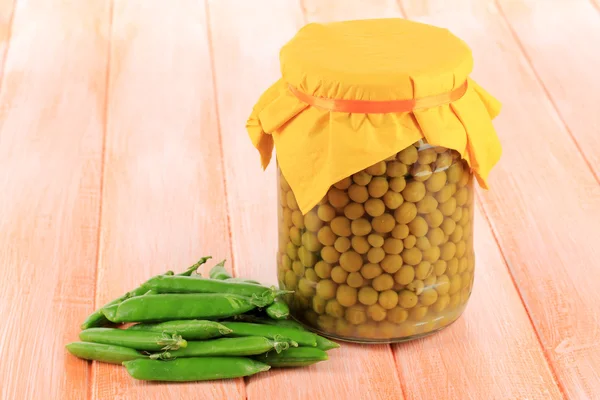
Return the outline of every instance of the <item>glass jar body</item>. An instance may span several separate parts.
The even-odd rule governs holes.
[[[278,210],[279,222],[278,279],[280,288],[295,291],[286,298],[294,318],[323,335],[343,340],[359,342],[398,342],[413,339],[436,331],[455,321],[464,310],[472,289],[475,260],[473,246],[473,178],[468,166],[456,151],[432,146],[420,141],[392,156],[333,185],[317,206],[304,215],[299,210],[293,192],[278,169]]]

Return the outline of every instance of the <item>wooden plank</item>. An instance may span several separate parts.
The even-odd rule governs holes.
[[[109,13],[105,2],[63,2],[60,8],[45,1],[31,0],[20,4],[15,14],[11,38],[11,48],[6,61],[0,104],[0,189],[0,280],[3,284],[0,294],[0,317],[4,323],[0,335],[0,399],[84,399],[87,395],[89,380],[89,364],[70,355],[63,349],[66,343],[76,340],[80,323],[93,307],[100,199],[101,162]]]
[[[280,48],[304,22],[296,2],[276,0],[245,2],[230,0],[208,1],[215,65],[218,103],[225,158],[235,260],[237,273],[271,283],[276,283],[276,269],[275,258],[277,242],[276,205],[274,167],[264,173],[260,170],[258,155],[251,145],[243,127],[258,96],[279,77],[278,55]],[[402,399],[402,393],[389,346],[371,346],[367,351],[359,345],[344,345],[341,349],[330,351],[330,360],[307,368],[291,370],[272,370],[247,380],[248,399],[261,400],[267,398],[304,399],[358,398],[363,399]]]
[[[231,258],[222,170],[204,10],[202,3],[192,0],[180,1],[166,8],[162,2],[119,0],[115,2],[111,47],[108,123],[101,232],[101,249],[98,276],[97,304],[102,304],[136,286],[151,276],[172,269],[182,270],[207,253],[216,259]],[[148,384],[134,381],[122,367],[96,363],[94,367],[93,398],[103,399],[110,398],[147,399],[150,392],[153,399],[191,398],[245,399],[243,379],[193,384]]]
[[[512,283],[511,278],[484,216],[478,214],[475,230],[479,233],[476,241],[477,265],[475,289],[465,315],[448,329],[425,339],[393,346],[396,360],[406,398],[545,398],[560,398],[560,394],[524,307]],[[358,19],[367,12],[361,4],[346,7],[347,3],[340,0],[321,7],[323,11],[311,17],[326,22],[333,18]],[[376,5],[370,4],[368,13],[375,17],[401,17],[400,8],[393,9],[391,2],[383,1]],[[336,8],[343,11],[332,16],[328,14],[331,8]],[[319,8],[320,4],[316,0],[312,6]],[[477,372],[488,371],[484,375]],[[506,372],[510,365],[510,373]]]
[[[10,35],[12,26],[14,5],[15,4],[14,0],[0,0],[0,76],[1,78],[3,69],[4,65],[4,62],[10,39]],[[0,86],[1,88],[1,81]]]
[[[469,304],[463,316],[449,328],[425,339],[394,346],[396,361],[406,388],[407,398],[496,399],[561,399],[561,395],[524,307],[514,286],[486,219],[478,206],[475,213],[476,248],[476,272],[474,288]]]
[[[456,12],[427,17],[423,21],[446,27],[466,41],[472,48],[477,61],[473,77],[505,103],[503,113],[496,122],[504,148],[503,159],[492,173],[492,190],[481,195],[485,212],[489,217],[509,267],[559,382],[568,398],[592,398],[600,392],[600,317],[597,306],[600,296],[595,284],[600,278],[600,269],[595,268],[600,257],[600,249],[595,244],[596,228],[600,222],[600,188],[584,161],[511,35],[494,9],[472,14]],[[575,76],[568,84],[587,85]]]
[[[600,14],[588,0],[579,0],[554,4],[550,7],[542,0],[501,0],[499,4],[500,9],[524,50],[538,77],[541,81],[560,117],[566,124],[577,145],[596,177],[600,182],[600,136],[598,132],[600,121],[596,105],[600,104],[600,81],[596,75],[600,67]],[[561,57],[560,62],[556,62],[556,54],[571,54],[566,57]]]

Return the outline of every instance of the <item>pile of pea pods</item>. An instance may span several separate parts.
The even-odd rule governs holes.
[[[66,344],[67,351],[80,358],[123,365],[134,379],[153,381],[200,381],[244,377],[268,370],[272,367],[302,367],[329,359],[326,351],[340,346],[336,343],[306,330],[301,324],[289,319],[289,309],[281,297],[292,292],[264,286],[255,281],[232,277],[226,270],[223,261],[211,268],[208,278],[204,278],[196,271],[212,257],[203,258],[182,273],[176,274],[171,271],[153,277],[134,290],[112,301],[90,315],[81,326],[80,341]]]

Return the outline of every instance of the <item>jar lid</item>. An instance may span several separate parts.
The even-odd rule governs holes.
[[[337,99],[372,100],[397,100],[430,96],[448,92],[464,83],[472,70],[473,62],[471,51],[464,42],[445,29],[403,19],[396,18],[337,22],[325,24],[312,23],[305,26],[280,51],[281,72],[285,81],[301,92],[318,97]]]
[[[272,149],[276,148],[278,163],[297,200],[300,210],[305,214],[320,201],[331,185],[396,153],[424,138],[431,145],[455,149],[468,163],[480,186],[487,188],[487,176],[501,156],[501,146],[491,121],[500,111],[500,103],[468,77],[474,64],[468,45],[444,29],[402,19],[377,19],[306,25],[282,49],[280,55],[282,77],[262,95],[255,106],[246,126],[253,145],[259,150],[263,169],[270,163]]]

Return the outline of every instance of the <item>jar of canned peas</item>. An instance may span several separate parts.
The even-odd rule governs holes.
[[[474,234],[474,183],[487,190],[488,175],[501,156],[501,147],[491,121],[499,112],[500,104],[469,77],[474,63],[468,46],[445,29],[400,19],[381,19],[305,25],[280,53],[282,77],[261,96],[247,123],[248,131],[266,169],[274,147],[277,155],[277,192],[278,240],[276,260],[279,287],[293,291],[286,299],[296,320],[326,336],[355,342],[395,342],[413,339],[440,330],[456,320],[465,309],[473,287],[475,269]]]

